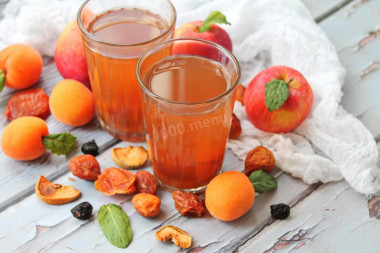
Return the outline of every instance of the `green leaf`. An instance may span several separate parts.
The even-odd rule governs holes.
[[[103,232],[103,233],[110,243],[117,247],[122,248],[127,248],[132,240],[133,235],[132,230],[129,223],[129,219],[126,213],[122,211],[121,207],[117,205],[113,204],[106,205],[108,206],[102,205],[98,214],[98,218],[97,218]]]
[[[272,190],[277,188],[277,180],[269,173],[267,173],[261,170],[256,171],[252,172],[249,178],[255,190],[255,192],[262,193]]]
[[[5,86],[5,74],[0,68],[0,92],[2,91]]]
[[[225,16],[219,11],[212,11],[203,23],[199,31],[200,32],[204,32],[209,31],[209,30],[213,23],[226,24],[231,25],[227,20]]]
[[[42,137],[42,141],[46,148],[55,154],[60,155],[66,154],[71,150],[74,145],[76,141],[76,137],[69,133],[65,132],[58,134],[53,134],[45,136]]]
[[[275,110],[281,107],[289,97],[289,92],[288,85],[285,81],[276,79],[275,79],[265,84],[265,103],[267,107],[270,112]]]

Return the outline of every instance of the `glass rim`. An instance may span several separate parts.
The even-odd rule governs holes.
[[[231,93],[235,88],[239,82],[241,76],[241,72],[240,65],[236,57],[226,48],[217,43],[206,40],[195,38],[190,38],[184,37],[186,38],[178,38],[172,39],[158,43],[146,50],[139,58],[136,67],[136,76],[139,83],[140,88],[151,97],[152,97],[158,100],[163,101],[174,104],[189,105],[202,105],[210,103],[221,99]],[[233,61],[236,68],[236,77],[232,85],[224,92],[215,97],[211,98],[207,100],[196,102],[185,102],[177,101],[165,98],[158,95],[154,93],[146,87],[140,77],[139,70],[141,63],[143,58],[155,49],[165,44],[175,43],[177,41],[186,41],[188,40],[193,41],[197,41],[203,43],[208,44],[222,51],[228,55]]]
[[[158,40],[166,35],[172,30],[175,25],[177,17],[177,13],[175,8],[171,1],[169,0],[165,0],[169,5],[174,15],[174,17],[171,23],[167,29],[161,34],[160,35],[149,40],[137,43],[127,44],[122,44],[110,42],[99,38],[88,32],[84,27],[81,20],[81,14],[83,10],[87,3],[91,1],[92,0],[85,0],[81,5],[77,13],[77,22],[80,29],[82,33],[92,40],[106,45],[120,47],[130,47],[141,46],[152,43],[153,42],[157,40]]]

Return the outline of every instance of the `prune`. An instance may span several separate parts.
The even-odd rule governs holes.
[[[90,140],[92,141],[87,142],[82,145],[81,150],[84,154],[91,154],[89,155],[97,156],[98,154],[98,149],[99,149],[95,141],[96,140]]]
[[[82,220],[84,220],[89,219],[92,213],[93,209],[92,205],[88,202],[83,202],[79,204],[71,209],[71,212],[75,218]]]
[[[290,207],[288,205],[281,203],[280,204],[272,205],[270,206],[271,210],[271,214],[273,218],[278,219],[285,219],[289,216],[290,212]]]
[[[176,190],[172,192],[172,197],[174,200],[176,209],[181,213],[181,215],[186,216],[201,217],[205,209],[202,199],[198,196],[194,194],[190,193],[183,192],[178,190]]]

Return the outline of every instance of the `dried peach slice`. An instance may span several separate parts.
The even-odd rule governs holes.
[[[111,153],[112,158],[115,163],[115,164],[124,169],[133,169],[141,167],[147,160],[148,158],[148,153],[146,149],[144,147],[140,146],[135,147],[131,146],[124,148],[113,148],[112,152]]]
[[[80,197],[81,193],[80,191],[76,189],[72,186],[65,186],[57,183],[53,183],[43,176],[41,175],[35,187],[35,192],[38,197],[44,202],[51,205],[59,205],[68,203],[73,201]]]
[[[165,226],[158,230],[155,235],[157,240],[159,240],[165,242],[169,239],[171,239],[173,243],[177,246],[179,246],[182,248],[188,248],[190,247],[192,243],[192,236],[183,230],[177,227],[169,225],[165,225]]]
[[[95,182],[95,186],[96,190],[100,191],[106,195],[110,196],[116,194],[131,194],[136,191],[135,182],[135,175],[130,171],[113,167],[111,167],[104,170],[102,174],[98,176],[98,178]]]

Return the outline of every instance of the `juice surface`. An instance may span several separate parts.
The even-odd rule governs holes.
[[[119,44],[118,46],[94,42],[95,46],[85,46],[85,48],[90,79],[95,99],[97,115],[101,125],[104,129],[117,138],[128,141],[140,141],[145,139],[145,131],[142,113],[141,97],[135,71],[137,61],[142,49],[138,46],[134,47],[132,44],[145,42],[153,39],[165,32],[168,28],[167,22],[158,15],[144,10],[123,8],[108,11],[99,15],[88,24],[87,31],[99,39],[108,43]],[[169,39],[165,37],[161,39]]]
[[[150,138],[149,143],[151,151],[154,174],[161,183],[172,188],[188,190],[194,190],[204,188],[212,178],[220,172],[225,151],[225,147],[228,136],[233,106],[233,100],[228,98],[199,105],[193,105],[173,104],[169,106],[159,106],[152,100],[145,100],[146,120],[146,127]],[[161,97],[174,101],[190,103],[207,101],[224,93],[231,86],[222,65],[204,58],[193,56],[171,56],[166,58],[153,67],[145,82],[150,90]]]

